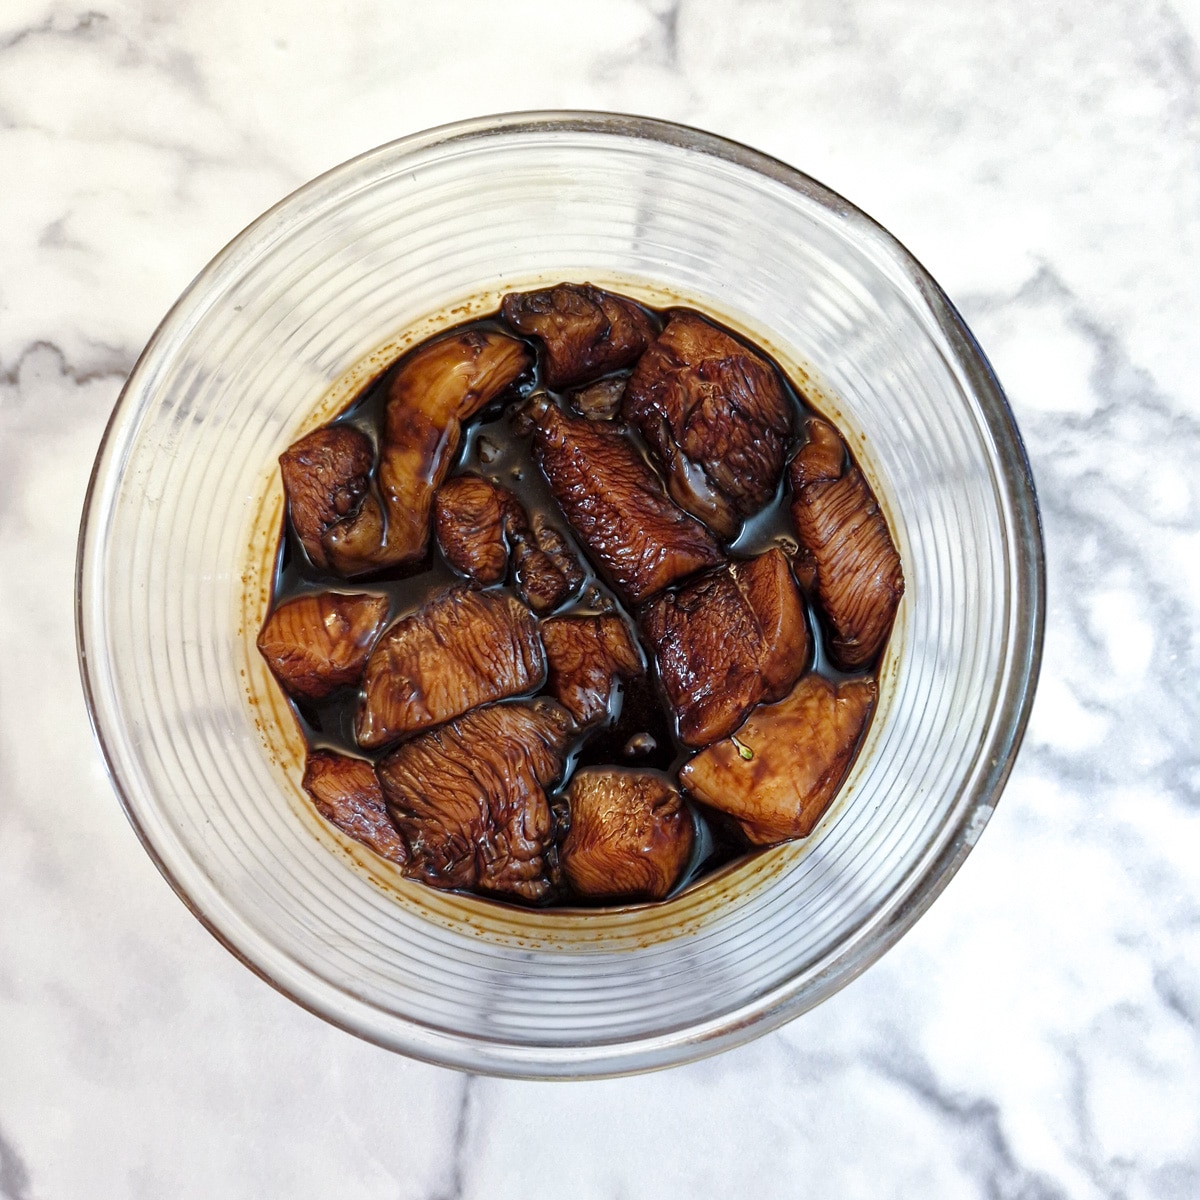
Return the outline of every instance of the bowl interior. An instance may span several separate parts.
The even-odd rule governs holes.
[[[937,287],[893,239],[839,198],[773,160],[691,130],[624,118],[536,115],[468,123],[389,145],[316,180],[264,216],[212,262],[163,323],[128,382],[97,463],[81,540],[79,614],[83,672],[96,727],[128,814],[159,866],[200,918],[245,962],[302,1004],[362,1036],[424,1058],[479,1070],[538,1075],[605,1073],[664,1065],[736,1042],[819,1001],[883,951],[936,895],[987,821],[1024,725],[1040,642],[1041,558],[1034,496],[1012,420],[985,361]],[[274,459],[288,443],[338,410],[365,377],[432,330],[495,307],[503,290],[562,279],[608,284],[656,304],[687,301],[761,342],[844,433],[885,508],[904,564],[907,588],[881,674],[880,706],[843,793],[812,836],[715,875],[668,904],[577,916],[521,911],[424,889],[322,823],[299,788],[304,748],[253,643],[266,609],[282,500]]]

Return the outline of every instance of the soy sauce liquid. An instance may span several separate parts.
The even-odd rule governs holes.
[[[532,521],[539,516],[567,540],[587,576],[583,585],[554,615],[614,612],[623,617],[636,637],[637,621],[591,564],[555,502],[533,455],[531,431],[521,415],[532,392],[544,392],[572,413],[570,394],[544,388],[538,343],[527,340],[537,359],[531,371],[463,428],[459,451],[448,476],[475,473],[514,492]],[[643,649],[647,669],[639,679],[617,682],[608,725],[586,731],[568,751],[563,788],[577,767],[611,765],[657,769],[676,780],[679,768],[695,753],[678,740],[672,715],[657,680],[652,657]],[[423,561],[348,580],[313,566],[286,516],[280,537],[271,608],[307,591],[371,592],[389,597],[389,624],[414,612],[435,596],[465,580],[446,563],[433,536]],[[354,720],[360,696],[358,688],[344,688],[321,702],[290,700],[309,749],[327,748],[377,761],[394,747],[372,753],[359,747],[354,740]],[[696,833],[691,859],[672,895],[721,866],[755,852],[732,818],[688,798]],[[744,524],[738,536],[724,546],[732,558],[750,558],[778,546],[791,556],[798,549],[789,512],[790,498],[785,473],[770,504]],[[390,379],[419,345],[375,377],[330,425],[350,424],[367,434],[378,452]],[[801,430],[805,416],[820,415],[806,403],[780,366],[763,349],[701,312],[701,316],[774,365],[794,411],[793,430]],[[804,597],[812,650],[810,668],[837,682],[848,677],[829,663],[822,623],[809,595]],[[495,315],[454,326],[428,340],[477,328],[518,336]],[[613,420],[659,476],[663,476],[636,429],[622,423],[619,415]],[[642,306],[658,327],[677,309],[657,310]],[[788,450],[788,462],[797,448],[798,435]],[[627,377],[631,369],[605,377]],[[513,590],[502,584],[486,590]]]

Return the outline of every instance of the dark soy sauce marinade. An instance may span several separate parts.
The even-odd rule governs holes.
[[[597,572],[553,499],[532,451],[532,428],[520,416],[533,392],[546,392],[571,412],[570,391],[549,390],[542,382],[542,356],[535,339],[524,339],[536,355],[534,367],[464,427],[459,452],[447,478],[464,473],[477,474],[514,492],[532,521],[539,516],[565,537],[587,577],[572,599],[549,615],[619,613],[636,634],[637,622]],[[638,679],[615,681],[615,721],[583,732],[567,755],[563,788],[577,767],[610,765],[659,769],[675,780],[679,769],[693,754],[675,737],[673,717],[660,692],[653,657],[642,644],[648,670]],[[304,592],[330,590],[385,594],[389,601],[388,625],[420,608],[427,600],[464,580],[444,559],[433,536],[423,561],[349,579],[313,566],[286,516],[280,538],[271,608]],[[321,702],[289,697],[310,750],[331,749],[378,762],[393,746],[372,753],[356,744],[353,725],[361,691],[357,686],[343,688]],[[687,797],[696,835],[690,861],[670,894],[674,895],[701,877],[755,850],[732,818]],[[412,354],[431,341],[469,330],[491,330],[520,338],[497,314],[450,327],[419,344],[370,381],[330,426],[352,424],[368,436],[378,454],[389,380]],[[789,513],[790,496],[785,469],[770,503],[746,521],[735,540],[721,544],[732,558],[747,559],[778,545],[791,557],[798,548]],[[775,368],[793,411],[793,437],[786,456],[791,460],[804,417],[821,415],[804,402],[786,374],[762,348],[696,309],[703,319],[733,337]],[[824,644],[823,623],[804,589],[805,614],[811,638],[809,668],[836,683],[851,676],[832,665]],[[617,415],[615,421],[661,479],[662,474],[640,435]],[[672,313],[691,311],[680,307],[658,310],[639,305],[659,330]],[[605,379],[629,377],[633,367],[607,374]],[[602,907],[606,904],[570,899],[572,906]],[[507,585],[495,585],[489,590],[512,591]],[[872,675],[875,663],[857,675]],[[487,896],[496,903],[507,903],[503,897]],[[694,577],[673,584],[671,591]],[[555,806],[558,792],[548,797]]]

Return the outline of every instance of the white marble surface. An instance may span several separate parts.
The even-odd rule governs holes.
[[[464,0],[287,4],[282,0],[95,0],[98,9],[41,0],[0,0],[0,1197],[9,1200],[139,1197],[629,1198],[671,1196],[1191,1200],[1200,1195],[1200,420],[1200,9],[1194,0],[1006,0],[741,0]],[[76,526],[92,456],[123,377],[163,311],[206,259],[261,209],[313,174],[369,146],[430,124],[487,111],[556,105],[642,111],[704,126],[774,152],[845,193],[894,230],[945,284],[993,359],[1026,436],[1043,504],[1049,560],[1049,624],[1043,681],[1027,744],[997,815],[959,876],[903,943],[838,997],[779,1032],[708,1062],[641,1079],[555,1086],[471,1079],[397,1058],[320,1023],[259,982],[210,938],[161,881],[121,814],[92,744],[75,669],[71,595]]]

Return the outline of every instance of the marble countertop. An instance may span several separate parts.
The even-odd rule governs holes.
[[[0,15],[0,1193],[3,1200],[344,1195],[442,1200],[689,1196],[1189,1200],[1200,1195],[1200,585],[1200,7],[1194,2],[1009,0],[1001,6],[946,0],[655,0],[243,3],[220,0],[98,0],[100,9],[43,0],[2,0]],[[907,242],[954,298],[997,367],[1026,438],[1043,506],[1050,572],[1046,662],[1027,742],[995,818],[961,872],[913,931],[855,984],[786,1028],[712,1060],[648,1077],[584,1084],[525,1084],[468,1077],[404,1060],[321,1023],[251,976],[200,927],[159,876],[122,815],[91,738],[76,671],[72,603],[76,528],[91,460],[123,379],[160,316],[205,260],[263,208],[317,172],[391,137],[473,113],[535,107],[593,107],[650,113],[706,127],[781,156],[853,199]]]

